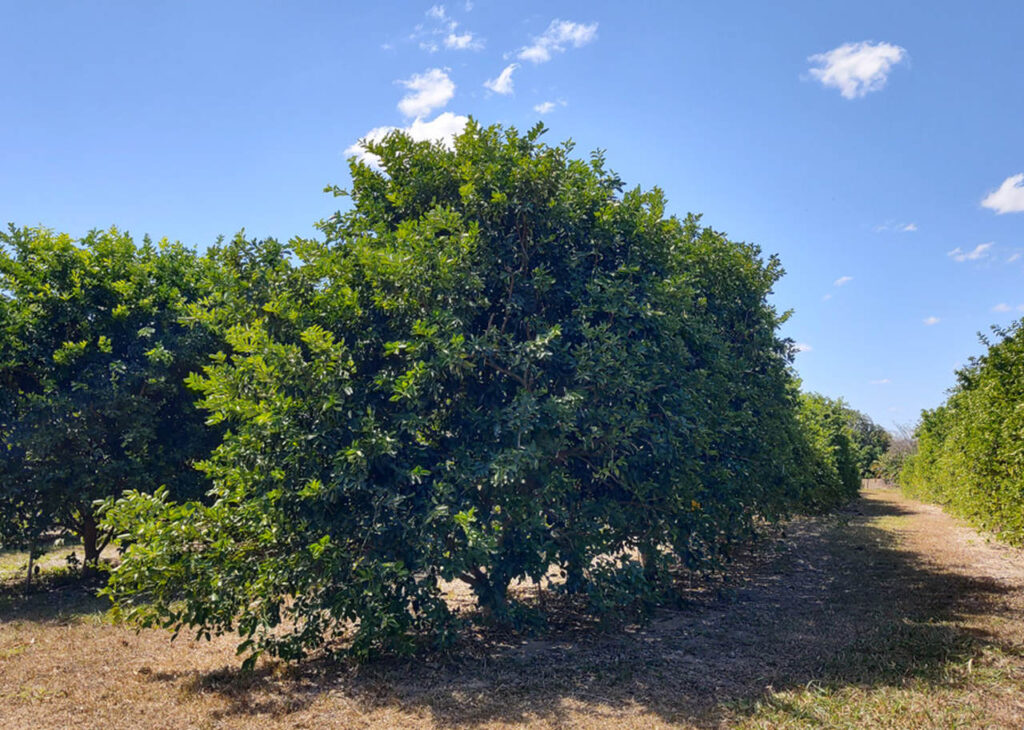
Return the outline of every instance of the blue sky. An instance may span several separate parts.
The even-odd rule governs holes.
[[[346,157],[360,138],[383,127],[406,127],[422,135],[448,135],[465,115],[524,128],[543,118],[552,143],[572,137],[581,155],[599,147],[628,184],[665,189],[672,213],[701,212],[707,224],[780,255],[787,272],[773,299],[779,308],[795,310],[784,332],[808,348],[796,360],[806,388],[845,398],[884,426],[915,421],[920,410],[940,404],[958,366],[982,351],[975,334],[1024,315],[1024,220],[1024,13],[1024,3],[798,2],[447,2],[78,2],[0,2],[0,85],[5,111],[0,117],[0,222],[47,226],[77,234],[109,224],[202,247],[243,227],[255,236],[314,236],[313,223],[338,207],[322,186],[347,183]]]

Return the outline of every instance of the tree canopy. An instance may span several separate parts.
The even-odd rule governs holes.
[[[994,330],[995,338],[981,338],[988,351],[957,372],[957,382],[944,405],[924,411],[916,431],[917,451],[904,459],[900,480],[910,494],[942,503],[954,513],[998,535],[1001,539],[1014,544],[1024,544],[1024,386],[1024,321],[1019,321],[1007,328]]]
[[[129,546],[107,589],[120,608],[144,623],[242,635],[240,650],[296,658],[355,627],[348,648],[360,656],[406,647],[417,636],[448,642],[456,625],[441,592],[440,581],[458,578],[469,583],[489,619],[514,623],[529,618],[508,593],[511,582],[563,571],[562,590],[584,593],[595,611],[619,609],[646,594],[665,601],[673,570],[715,567],[758,518],[777,518],[793,510],[831,505],[848,493],[806,475],[819,447],[802,431],[790,343],[776,334],[782,318],[766,300],[782,270],[777,260],[700,224],[698,217],[668,217],[660,190],[627,189],[600,154],[574,159],[571,143],[547,146],[540,125],[525,133],[470,123],[451,147],[394,133],[368,146],[381,167],[351,161],[351,172],[350,207],[320,224],[324,239],[255,244],[239,239],[214,253],[219,290],[190,306],[189,317],[222,334],[225,347],[190,381],[211,421],[228,427],[223,442],[201,466],[213,483],[210,504],[174,501],[166,492],[126,495],[108,518]],[[270,260],[269,272],[246,263]]]
[[[98,529],[96,501],[133,489],[148,492],[163,484],[179,499],[195,498],[206,492],[204,477],[190,465],[208,454],[220,435],[207,427],[183,381],[190,371],[200,368],[213,343],[207,330],[179,322],[186,302],[199,294],[202,281],[195,253],[177,244],[144,242],[140,247],[119,230],[94,231],[79,241],[45,229],[13,228],[0,236],[0,428],[4,443],[3,465],[0,469],[0,540],[6,545],[33,546],[44,531],[60,527],[83,538],[86,565],[94,565],[108,536]]]

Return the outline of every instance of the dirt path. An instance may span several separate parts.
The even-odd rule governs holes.
[[[502,727],[506,726],[638,728],[692,726],[811,727],[1021,727],[1024,723],[1024,552],[991,543],[933,507],[908,500],[895,491],[872,485],[851,508],[834,517],[793,521],[781,537],[761,546],[726,583],[692,592],[684,609],[663,613],[644,628],[610,634],[568,633],[552,638],[472,645],[454,661],[345,669],[311,662],[296,669],[268,667],[246,678],[236,674],[231,641],[169,643],[161,632],[136,633],[102,621],[97,605],[70,595],[0,603],[0,727]]]

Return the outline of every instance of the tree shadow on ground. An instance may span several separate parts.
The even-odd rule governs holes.
[[[106,583],[106,577],[102,574],[83,578],[75,572],[63,571],[44,572],[35,579],[30,590],[25,591],[23,581],[11,581],[0,584],[0,623],[21,621],[45,624],[64,623],[79,616],[103,613],[110,608],[110,600],[97,596],[98,590]]]
[[[1006,614],[1008,587],[994,580],[969,577],[937,568],[899,546],[892,530],[878,527],[877,522],[910,514],[890,501],[861,499],[837,518],[791,522],[785,539],[772,542],[766,556],[741,563],[728,581],[712,590],[692,590],[683,609],[663,612],[647,625],[612,633],[551,634],[541,639],[479,637],[450,657],[353,667],[319,660],[288,668],[269,666],[248,675],[229,669],[198,676],[185,683],[188,691],[220,693],[228,702],[227,714],[267,713],[286,714],[302,709],[327,692],[339,694],[364,713],[383,708],[417,714],[428,712],[438,724],[470,727],[491,722],[514,723],[540,719],[556,724],[573,712],[597,720],[614,717],[629,708],[653,713],[667,721],[715,725],[725,720],[724,708],[752,703],[770,691],[804,687],[813,682],[864,687],[901,686],[908,681],[949,682],[948,665],[968,661],[990,646],[1019,655],[1019,649],[1000,645],[994,636],[962,626],[973,616]]]

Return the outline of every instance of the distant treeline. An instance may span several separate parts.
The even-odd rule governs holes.
[[[940,502],[952,512],[995,534],[1001,539],[1013,544],[1024,544],[1024,329],[1019,321],[1007,329],[995,329],[995,340],[983,339],[988,352],[957,372],[957,382],[946,402],[936,409],[924,412],[916,432],[917,452],[906,459],[900,475],[900,482],[909,495]]]
[[[178,244],[142,242],[112,228],[77,240],[44,229],[13,229],[0,237],[0,543],[36,549],[43,535],[62,529],[81,536],[92,568],[105,541],[117,536],[124,554],[106,589],[120,610],[144,624],[241,634],[241,652],[296,658],[346,635],[345,647],[359,656],[407,648],[420,639],[449,643],[461,622],[445,603],[441,582],[460,577],[475,591],[484,619],[514,625],[542,620],[509,594],[513,582],[561,572],[554,589],[577,595],[595,615],[630,613],[671,601],[679,572],[718,569],[760,522],[834,507],[856,495],[861,477],[885,449],[886,432],[839,401],[799,392],[791,343],[777,335],[783,318],[766,300],[782,272],[779,261],[687,218],[667,217],[661,191],[627,190],[599,155],[576,160],[569,144],[546,146],[539,126],[526,134],[471,123],[451,148],[395,134],[369,147],[381,166],[352,163],[351,207],[319,224],[323,240],[261,241],[237,237],[199,254]]]

